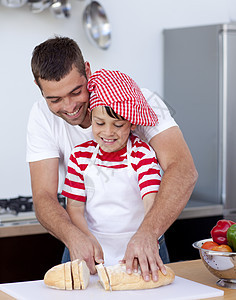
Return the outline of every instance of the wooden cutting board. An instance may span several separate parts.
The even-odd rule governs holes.
[[[145,299],[152,300],[160,299],[171,300],[183,300],[200,299],[223,296],[224,292],[220,289],[214,288],[201,284],[176,276],[175,280],[172,284],[154,289],[146,290],[124,291],[105,291],[98,282],[98,275],[90,276],[90,284],[86,290],[78,290],[68,291],[52,289],[44,285],[42,280],[38,281],[20,282],[18,283],[0,284],[0,290],[10,295],[18,300],[55,300],[53,299],[61,300],[65,299],[72,300],[86,300],[90,299],[103,300],[109,299],[116,300],[141,300]]]

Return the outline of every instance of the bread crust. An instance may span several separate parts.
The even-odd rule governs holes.
[[[125,264],[118,264],[118,265],[106,267],[107,272],[110,285],[110,289],[114,291],[117,290],[131,290],[146,289],[155,288],[172,283],[174,281],[175,275],[173,271],[170,267],[166,266],[167,275],[163,275],[160,270],[158,273],[159,278],[157,282],[151,281],[153,280],[148,281],[144,281],[140,269],[138,273],[133,273],[130,275],[126,272],[126,268]]]
[[[65,290],[66,286],[65,285],[65,264],[61,264],[53,267],[47,271],[44,277],[44,283],[48,286],[52,288]]]

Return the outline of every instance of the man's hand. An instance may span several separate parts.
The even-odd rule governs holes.
[[[71,246],[67,247],[69,248],[70,256],[71,260],[80,259],[85,260],[86,263],[89,269],[91,274],[95,274],[96,273],[95,262],[98,263],[102,263],[104,262],[102,249],[100,245],[96,239],[87,235],[80,231],[74,234],[78,235],[77,236],[77,238],[72,238],[72,241]],[[76,231],[78,231],[77,228]]]
[[[160,269],[163,274],[166,275],[166,270],[164,265],[159,255],[159,247],[158,240],[157,236],[149,231],[138,230],[131,239],[127,246],[127,249],[123,260],[126,262],[126,270],[129,275],[133,272],[137,272],[139,263],[142,273],[142,275],[145,281],[149,281],[151,272],[153,281],[158,281],[158,270]]]

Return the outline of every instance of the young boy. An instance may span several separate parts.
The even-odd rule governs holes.
[[[158,121],[157,117],[146,101],[138,86],[129,76],[117,71],[108,71],[103,69],[93,73],[88,82],[88,89],[90,93],[90,103],[92,126],[94,139],[77,146],[73,150],[69,161],[68,170],[62,194],[68,198],[67,210],[73,223],[103,249],[105,265],[113,265],[123,258],[129,241],[140,225],[146,213],[152,205],[161,181],[161,169],[156,159],[155,154],[151,147],[137,137],[131,134],[137,125],[154,126]]]

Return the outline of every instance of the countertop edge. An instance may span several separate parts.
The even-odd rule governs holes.
[[[9,237],[19,236],[32,235],[39,234],[43,234],[48,232],[41,224],[37,222],[38,223],[31,223],[27,224],[19,225],[12,226],[0,227],[0,238]]]

